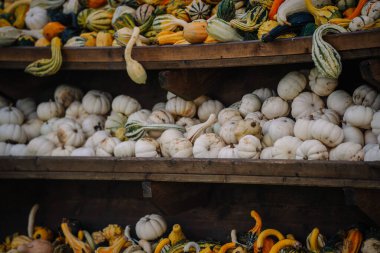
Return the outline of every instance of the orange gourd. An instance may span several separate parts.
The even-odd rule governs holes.
[[[87,2],[87,6],[90,8],[97,9],[95,8],[99,8],[107,4],[107,0],[88,0]]]
[[[205,41],[207,39],[208,35],[207,30],[206,32],[207,22],[205,21],[194,21],[192,22],[187,24],[184,28],[184,39],[189,42],[193,44],[194,43],[201,43]]]
[[[85,39],[86,39],[85,46],[86,47],[92,47],[96,46],[96,42],[97,34],[96,32],[91,32],[89,33],[83,33],[79,36],[81,37]]]
[[[346,19],[347,18],[352,15],[353,11],[354,13],[355,8],[350,8],[346,9],[343,13],[343,15]]]
[[[360,249],[361,244],[363,240],[363,236],[362,232],[358,229],[357,228],[353,228],[349,230],[345,239],[344,238],[342,253],[358,253]]]
[[[113,38],[111,33],[103,31],[99,31],[96,37],[96,46],[99,47],[103,47],[112,46]]]
[[[49,22],[49,23],[45,25],[43,29],[43,33],[44,37],[50,41],[51,40],[55,37],[58,37],[60,33],[64,32],[65,26],[58,22]]]

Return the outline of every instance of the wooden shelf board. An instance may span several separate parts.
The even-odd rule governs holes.
[[[191,182],[249,184],[314,186],[327,187],[347,187],[380,189],[380,162],[353,162],[278,160],[267,161],[259,160],[235,159],[180,159],[158,158],[105,158],[87,157],[83,158],[37,157],[5,157],[0,159],[0,179],[47,179],[70,180],[111,180],[134,181]]]
[[[312,41],[311,37],[300,37],[289,39],[282,39],[268,43],[264,43],[257,41],[236,42],[228,43],[168,46],[150,46],[138,47],[133,50],[133,58],[142,63],[146,69],[167,69],[190,68],[211,68],[278,64],[312,62],[311,55]],[[70,70],[84,70],[88,69],[111,70],[125,70],[125,65],[122,48],[89,48],[63,48],[63,55],[64,62],[62,68]],[[340,53],[343,59],[360,59],[380,56],[380,46],[379,41],[380,29],[375,30],[331,35],[326,36],[326,40],[334,46]],[[23,69],[30,63],[38,59],[50,57],[50,48],[23,47],[0,48],[0,68],[17,69]]]

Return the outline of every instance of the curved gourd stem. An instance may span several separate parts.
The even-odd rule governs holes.
[[[131,61],[132,59],[131,57],[132,49],[139,35],[139,28],[135,27],[132,32],[132,33],[131,37],[126,46],[125,52],[124,55],[125,59]]]
[[[286,247],[290,247],[297,248],[301,247],[301,243],[298,242],[298,241],[290,239],[283,239],[276,243],[271,249],[269,253],[279,253],[281,249],[285,248]]]
[[[220,249],[218,253],[225,253],[230,249],[232,249],[236,247],[236,243],[232,242],[228,243],[227,243],[223,245]]]
[[[186,244],[184,247],[183,251],[186,252],[186,253],[190,251],[190,248],[194,248],[196,251],[196,253],[199,253],[200,252],[200,248],[199,244],[198,244],[195,242],[192,241],[187,243]]]
[[[259,214],[254,210],[251,211],[251,216],[255,221],[255,226],[248,231],[252,233],[260,234],[262,226],[262,220]]]
[[[91,253],[91,247],[87,244],[81,241],[73,235],[70,231],[67,223],[62,223],[61,226],[61,228],[68,242],[68,243],[73,250],[74,253]]]
[[[34,229],[35,217],[37,212],[39,208],[39,206],[40,205],[36,204],[31,208],[28,219],[28,227],[27,229],[28,235],[31,239],[33,236]]]
[[[261,251],[264,246],[264,240],[269,236],[274,236],[280,241],[285,239],[285,238],[282,233],[275,229],[267,229],[263,231],[259,234],[257,241],[257,247],[259,252],[261,252]]]
[[[156,247],[154,251],[154,253],[160,253],[162,249],[166,246],[170,246],[170,242],[169,238],[165,238],[161,240],[160,240]]]
[[[206,129],[211,126],[216,122],[216,116],[215,114],[211,114],[206,122],[195,125],[190,127],[185,130],[187,130],[186,137],[190,142],[194,143],[195,141],[205,130]]]
[[[238,243],[237,238],[237,234],[236,229],[232,229],[230,233],[231,238],[231,242]]]

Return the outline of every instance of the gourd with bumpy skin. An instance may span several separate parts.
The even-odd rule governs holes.
[[[80,124],[82,124],[83,120],[88,116],[88,113],[85,111],[81,102],[76,101],[72,103],[71,103],[69,107],[67,109],[65,115],[66,118],[69,118],[74,120]]]
[[[46,121],[50,119],[55,117],[59,117],[63,116],[64,112],[64,107],[60,104],[55,102],[49,101],[51,102],[44,102],[39,104],[37,108],[37,112],[38,118],[44,121]]]
[[[265,100],[261,108],[261,111],[266,118],[269,119],[273,119],[278,117],[287,116],[289,113],[289,107],[288,103],[281,98],[279,97],[269,97],[269,98]]]
[[[197,111],[196,105],[191,101],[187,101],[179,97],[175,97],[169,100],[168,100],[165,107],[166,111],[167,111],[173,115],[177,116],[188,117],[193,117],[196,113],[196,109]]]
[[[292,100],[296,97],[305,89],[307,82],[306,77],[301,73],[297,71],[292,71],[294,72],[290,72],[283,77],[280,81],[277,87],[277,92],[279,96],[283,99],[288,101]]]
[[[158,238],[163,235],[166,231],[167,227],[166,222],[162,216],[155,214],[150,214],[152,215],[147,215],[141,218],[136,224],[135,230],[137,235],[140,239],[148,240],[154,240]]]
[[[309,84],[312,91],[319,96],[327,96],[331,94],[334,91],[338,84],[338,80],[337,79],[322,77],[317,68],[313,68],[310,72],[309,77]]]
[[[195,158],[217,158],[218,155],[220,150],[225,146],[225,144],[221,137],[220,137],[215,134],[211,133],[207,133],[202,135],[198,138],[195,140],[193,148],[193,154]]]
[[[198,107],[198,111],[197,113],[199,118],[201,122],[205,122],[209,117],[212,114],[218,115],[218,114],[224,107],[222,103],[217,100],[207,100]]]
[[[353,102],[353,100],[349,93],[343,90],[336,90],[329,95],[327,99],[327,107],[335,111],[341,116],[343,116],[346,110]]]
[[[373,88],[367,85],[362,85],[355,89],[355,90],[353,94],[353,100],[354,104],[359,105],[367,106],[371,107],[375,110],[379,110],[380,108],[380,94]]]
[[[16,124],[20,125],[23,123],[24,119],[24,115],[19,109],[15,107],[10,106],[8,107],[4,107],[0,109],[0,124]]]
[[[279,139],[274,143],[272,153],[272,158],[275,159],[295,159],[296,157],[296,153],[297,149],[302,143],[302,141],[296,137],[288,136],[286,136]]]
[[[364,158],[364,152],[361,145],[356,143],[349,142],[345,142],[340,144],[336,147],[333,149],[331,149],[329,156],[331,161],[332,160],[336,160],[355,161],[362,161]]]
[[[27,27],[32,30],[36,30],[41,29],[48,23],[49,19],[48,15],[46,10],[40,7],[32,7],[34,8],[30,8],[28,12],[26,13],[25,22]]]
[[[56,147],[54,143],[46,139],[45,137],[41,136],[33,139],[28,143],[27,148],[27,153],[28,155],[37,156],[50,156],[52,152],[55,148]]]
[[[111,97],[108,93],[96,90],[92,90],[88,92],[85,95],[82,100],[82,104],[87,113],[91,114],[95,114],[104,115],[108,113],[111,107]]]
[[[325,120],[320,119],[315,121],[314,121],[311,128],[311,134],[313,138],[318,140],[328,147],[333,148],[343,142],[344,136],[343,130],[338,126]]]
[[[236,146],[236,153],[238,158],[240,158],[259,159],[261,150],[262,150],[262,146],[259,139],[256,137],[252,135],[245,135],[244,137],[240,139],[238,144]]]
[[[160,147],[159,143],[155,140],[151,138],[147,138],[145,137],[138,140],[137,141],[135,145],[135,156],[138,157],[159,157],[161,156]],[[140,239],[145,239],[145,237],[142,237],[138,235]],[[154,239],[149,239],[152,240]]]
[[[366,129],[370,129],[370,125],[373,117],[374,111],[371,107],[367,107],[360,105],[353,105],[349,107],[348,107],[344,114],[343,119],[347,124],[360,128]]]
[[[320,141],[316,140],[306,140],[297,148],[296,153],[296,159],[301,160],[328,160],[329,154],[327,149],[325,145],[323,145]]]
[[[227,158],[229,159],[240,158],[237,156],[236,149],[233,145],[229,145],[224,147],[219,151],[218,156],[218,158]]]
[[[300,94],[293,100],[291,107],[292,107],[291,115],[296,119],[310,115],[314,112],[324,108],[324,103],[322,99],[313,93],[308,92],[304,92]]]
[[[193,156],[193,146],[191,142],[186,138],[180,137],[181,138],[176,138],[170,141],[168,145],[170,146],[168,148],[169,152],[169,156],[175,158],[188,158]]]
[[[261,88],[254,90],[252,93],[259,97],[259,99],[260,99],[262,103],[268,98],[274,96],[276,96],[276,92],[274,90],[267,88]]]
[[[241,104],[239,107],[239,111],[244,118],[248,113],[253,112],[259,111],[261,107],[261,102],[257,95],[251,94],[247,94],[242,97]]]
[[[363,134],[360,129],[350,126],[347,126],[343,127],[344,138],[343,142],[350,142],[359,144],[362,146],[364,146],[364,138]]]

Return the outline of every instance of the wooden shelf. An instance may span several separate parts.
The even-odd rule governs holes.
[[[96,158],[92,157],[82,158],[36,157],[5,157],[0,159],[0,179],[47,179],[70,180],[105,180],[138,181],[179,182],[222,183],[247,184],[280,185],[334,187],[347,187],[380,189],[380,162],[354,162],[278,160],[265,161],[261,160],[233,159],[177,159],[155,158],[127,158],[123,159],[113,158]]]
[[[253,41],[204,45],[152,46],[138,47],[133,50],[133,58],[142,63],[146,69],[170,69],[193,68],[210,68],[265,65],[312,62],[311,54],[312,42],[311,37],[300,37],[291,39],[282,39],[269,43],[264,43],[257,41]],[[125,65],[122,48],[63,48],[63,55],[64,62],[62,68],[70,70],[125,70]],[[326,36],[326,40],[334,46],[345,60],[367,58],[380,56],[380,29],[375,30],[331,35]],[[9,48],[0,48],[0,68],[15,69],[23,69],[30,63],[38,59],[50,57],[50,48],[20,47],[11,47]]]

